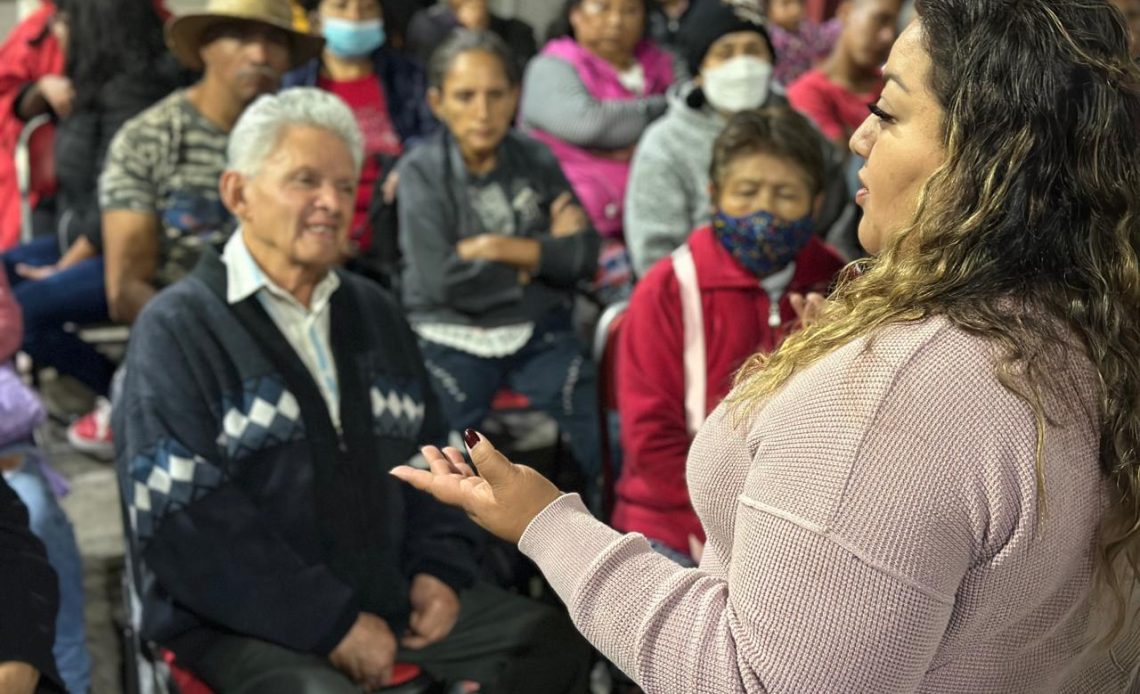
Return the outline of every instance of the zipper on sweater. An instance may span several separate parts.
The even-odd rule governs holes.
[[[779,328],[782,323],[779,303],[780,297],[778,292],[770,290],[761,282],[760,285],[767,295],[769,300],[769,311],[768,324],[770,328],[775,329]]]

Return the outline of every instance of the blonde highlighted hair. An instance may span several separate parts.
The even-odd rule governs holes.
[[[916,0],[924,45],[932,60],[929,88],[944,109],[945,162],[923,187],[913,219],[862,272],[841,282],[816,324],[789,338],[775,354],[755,356],[741,371],[730,402],[738,414],[746,414],[798,372],[855,339],[870,338],[883,327],[939,316],[1002,347],[996,376],[1031,407],[1037,419],[1038,484],[1041,488],[1042,448],[1048,420],[1043,403],[1048,393],[1065,391],[1064,376],[1046,370],[1047,356],[1072,350],[1074,336],[1097,372],[1100,392],[1101,465],[1117,496],[1102,528],[1097,569],[1119,617],[1106,639],[1117,635],[1127,616],[1127,605],[1140,580],[1140,146],[1140,74],[1129,56],[1128,34],[1119,14],[1108,3],[1085,0]]]

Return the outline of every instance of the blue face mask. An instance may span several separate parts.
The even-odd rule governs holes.
[[[741,265],[758,277],[762,278],[779,271],[791,263],[810,240],[814,232],[814,225],[810,215],[787,223],[779,221],[768,212],[761,211],[742,217],[732,217],[718,211],[713,220],[713,234]]]
[[[322,32],[326,40],[328,49],[337,56],[345,58],[358,58],[367,56],[384,44],[386,38],[383,24],[380,19],[361,21],[355,21],[333,18],[321,18]]]

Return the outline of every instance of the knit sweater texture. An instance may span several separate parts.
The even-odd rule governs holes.
[[[698,434],[688,460],[691,498],[709,537],[700,568],[685,570],[652,551],[641,535],[622,535],[592,519],[575,496],[563,496],[530,524],[519,545],[540,566],[587,637],[650,694],[756,692],[972,693],[1127,692],[1137,684],[1140,634],[1130,628],[1111,654],[1086,645],[1105,614],[1090,608],[1094,551],[1109,489],[1098,463],[1100,427],[1095,374],[1082,356],[1061,360],[1063,397],[1048,398],[1042,469],[1046,498],[1040,496],[1035,467],[1036,425],[1030,408],[997,381],[991,344],[936,318],[879,331],[872,340],[858,339],[802,371],[748,417],[722,404]]]
[[[397,482],[387,471],[415,456],[419,444],[446,441],[447,428],[432,391],[413,335],[394,299],[367,281],[338,270],[341,284],[330,300],[330,345],[340,381],[340,428],[335,427],[312,375],[255,296],[228,304],[226,270],[217,256],[208,250],[193,275],[152,300],[132,328],[124,391],[113,412],[119,475],[142,606],[142,636],[172,650],[190,669],[217,633],[240,634],[319,656],[327,655],[344,637],[361,611],[381,616],[398,635],[408,626],[410,580],[420,572],[437,577],[458,592],[475,582],[474,527],[460,514]]]

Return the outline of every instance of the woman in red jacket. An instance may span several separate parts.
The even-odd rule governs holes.
[[[735,371],[755,352],[772,351],[798,322],[806,297],[825,292],[845,263],[839,254],[816,237],[812,216],[824,184],[820,136],[804,117],[785,107],[738,113],[714,143],[710,197],[716,206],[712,223],[693,232],[686,243],[648,272],[633,293],[620,340],[617,369],[623,463],[613,523],[619,530],[643,532],[658,549],[682,563],[692,564],[691,547],[704,541],[704,534],[689,501],[685,478],[685,459],[696,431],[730,389]]]

